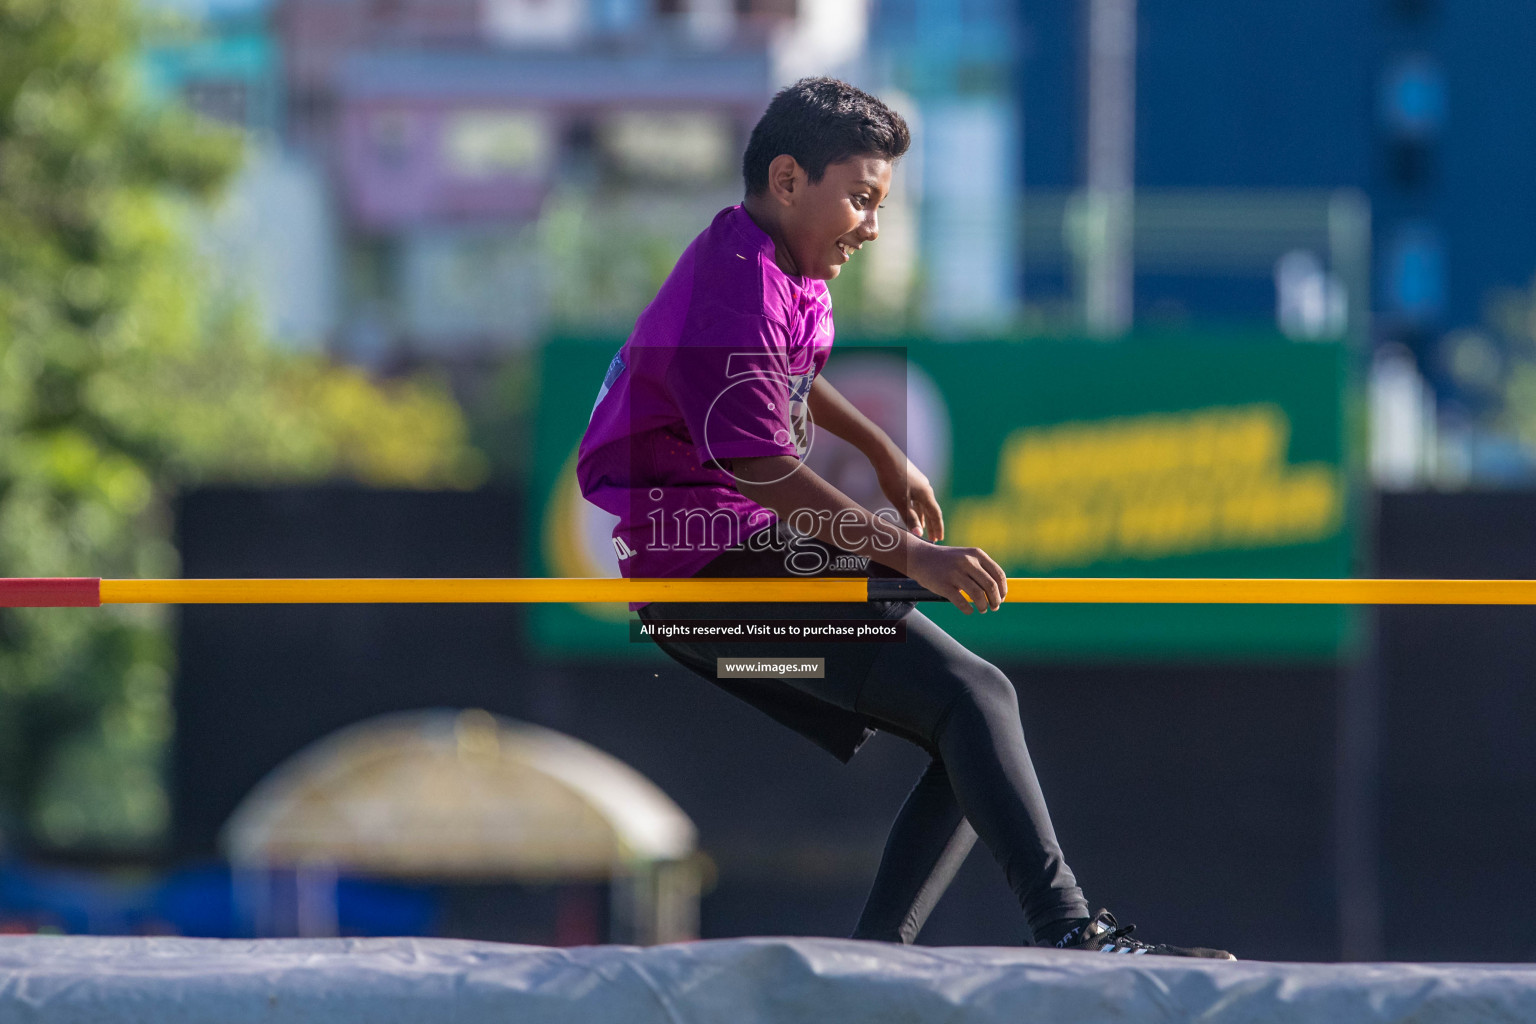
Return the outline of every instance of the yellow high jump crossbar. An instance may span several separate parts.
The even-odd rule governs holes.
[[[851,578],[614,579],[604,578],[287,579],[167,579],[119,580],[88,578],[0,579],[0,607],[94,607],[110,604],[522,603],[590,603],[672,601],[707,602],[816,602],[855,603],[873,600],[945,600],[909,579]],[[1015,603],[1435,605],[1536,605],[1536,580],[1068,578],[1009,577],[1007,601]]]

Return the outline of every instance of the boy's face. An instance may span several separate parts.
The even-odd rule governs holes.
[[[877,209],[889,192],[892,174],[892,162],[880,156],[857,156],[828,165],[821,181],[811,184],[798,164],[793,165],[797,174],[781,223],[782,239],[798,275],[825,280],[835,278],[855,250],[878,235]]]

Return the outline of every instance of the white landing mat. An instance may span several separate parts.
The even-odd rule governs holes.
[[[520,1024],[693,1024],[826,1021],[839,1024],[945,1022],[1228,1022],[1536,1021],[1536,967],[1523,965],[1317,964],[1218,962],[1005,948],[907,947],[829,939],[771,938],[708,941],[642,949],[610,946],[561,949],[436,939],[223,940],[0,935],[0,1020],[8,1024],[266,1024],[485,1024],[505,1021]]]

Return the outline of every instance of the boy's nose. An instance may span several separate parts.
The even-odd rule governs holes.
[[[865,219],[860,228],[859,235],[863,241],[872,241],[877,238],[879,233],[877,217],[872,211]]]

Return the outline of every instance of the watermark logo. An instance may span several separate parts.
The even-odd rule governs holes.
[[[665,506],[666,491],[654,487],[647,493],[654,505],[647,513],[650,529],[650,551],[780,552],[787,571],[795,575],[812,576],[827,572],[865,573],[873,553],[895,551],[904,528],[896,511],[888,507],[873,511],[872,530],[866,526],[860,510],[848,509],[835,513],[822,509],[799,508],[784,517],[781,527],[775,528],[775,513],[763,507],[742,515],[732,508],[688,508],[668,510]],[[830,525],[831,545],[815,539],[825,523]],[[616,551],[623,541],[615,539]]]
[[[704,447],[710,458],[728,472],[739,483],[772,484],[787,478],[798,470],[810,453],[815,439],[815,424],[809,408],[808,396],[816,375],[814,367],[803,373],[793,374],[771,364],[772,358],[761,353],[732,352],[726,358],[726,384],[711,402],[704,419]],[[746,481],[730,469],[731,458],[718,456],[715,450],[743,440],[763,440],[781,448],[793,447],[797,463],[776,478]],[[759,417],[757,437],[744,432],[742,410]]]
[[[867,572],[871,560],[869,556],[843,553],[832,557],[828,568],[829,572],[845,572],[862,573]]]

